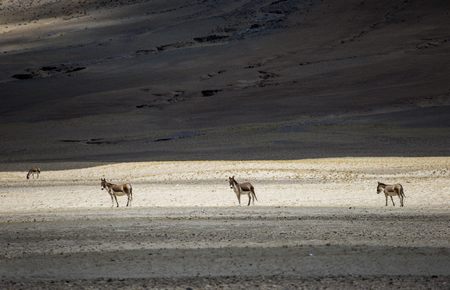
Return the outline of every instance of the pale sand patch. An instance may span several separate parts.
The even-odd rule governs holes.
[[[41,177],[35,180],[25,180],[25,167],[23,172],[0,172],[0,181],[3,185],[0,191],[0,213],[52,209],[109,207],[111,203],[108,193],[100,190],[100,178],[105,177],[115,183],[132,182],[134,196],[133,207],[208,207],[237,206],[237,199],[227,183],[227,176],[235,175],[238,181],[250,180],[254,185],[258,199],[256,206],[384,207],[385,200],[384,196],[375,194],[377,181],[388,183],[402,183],[405,189],[406,198],[405,203],[407,208],[428,209],[450,209],[450,157],[396,158],[346,158],[285,161],[193,161],[161,162],[139,162],[121,163],[87,168],[53,171],[46,171],[43,163]],[[126,199],[119,197],[119,202],[123,207],[126,203]],[[245,195],[242,200],[244,206],[247,202]],[[398,198],[394,198],[397,207],[399,204]]]

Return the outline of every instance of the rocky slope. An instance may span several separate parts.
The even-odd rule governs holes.
[[[0,108],[1,162],[34,162],[58,160],[121,161],[138,160],[221,159],[292,159],[328,156],[396,156],[449,155],[450,85],[450,4],[446,1],[399,0],[394,1],[244,0],[229,1],[165,0],[58,1],[46,0],[27,1],[7,0],[0,3]]]

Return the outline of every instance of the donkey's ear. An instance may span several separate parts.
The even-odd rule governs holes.
[[[235,176],[233,174],[232,178],[234,179]]]

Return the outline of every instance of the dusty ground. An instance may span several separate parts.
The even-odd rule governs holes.
[[[450,207],[448,195],[450,191],[450,157],[427,157],[425,158],[353,158],[315,159],[295,161],[198,161],[121,163],[66,170],[47,170],[46,166],[51,168],[52,164],[41,164],[42,173],[39,179],[26,180],[24,171],[8,171],[0,172],[0,176],[3,186],[0,190],[0,212],[74,208],[91,208],[111,206],[111,202],[107,193],[100,190],[100,178],[104,177],[116,183],[131,182],[133,187],[135,207],[199,206],[232,206],[237,204],[237,200],[228,185],[227,177],[234,175],[238,181],[251,180],[255,185],[259,206],[301,206],[378,207],[384,205],[384,197],[376,194],[377,181],[388,183],[402,183],[405,188],[407,208],[433,208],[444,209]],[[57,166],[78,167],[83,164],[67,164],[61,163]],[[126,199],[121,199],[122,206],[126,203]]]
[[[314,287],[345,288],[449,288],[449,211],[392,210],[376,209],[259,207],[249,208],[228,208],[146,208],[115,211],[97,209],[24,214],[6,217],[2,216],[2,244],[0,271],[2,287],[28,288],[32,286],[40,288],[80,287],[107,288],[115,287],[136,288],[154,287],[175,288],[220,288],[240,289],[267,287],[280,288]]]
[[[450,158],[350,158],[291,161],[264,161],[242,162],[217,161],[124,163],[69,170],[43,170],[39,180],[25,180],[24,172],[0,172],[2,184],[0,214],[0,259],[1,286],[11,288],[47,288],[76,287],[109,288],[113,287],[136,288],[154,287],[186,289],[223,288],[370,288],[448,288],[450,283],[449,178]],[[133,208],[110,208],[110,200],[106,192],[100,190],[99,179],[103,176],[118,181],[132,181],[134,192]],[[255,185],[258,201],[254,207],[238,206],[233,192],[228,188],[226,177],[232,174],[239,180],[251,180]],[[403,208],[384,205],[384,197],[376,194],[376,180],[403,183],[407,197]],[[124,206],[123,198],[118,201]]]
[[[405,210],[326,208],[272,208],[264,207],[244,208],[146,208],[111,211],[107,209],[64,211],[16,216],[8,223],[2,215],[1,239],[5,245],[1,252],[2,287],[27,288],[31,286],[47,288],[74,287],[110,288],[115,287],[134,288],[157,287],[186,289],[223,288],[318,288],[425,288],[441,289],[448,288],[450,281],[449,265],[448,212],[432,210],[423,211]]]

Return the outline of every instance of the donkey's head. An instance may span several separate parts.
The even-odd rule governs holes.
[[[228,178],[230,188],[232,189],[234,185],[236,182],[234,178],[234,176]]]
[[[106,187],[106,179],[102,178],[101,179],[101,190],[105,189]]]
[[[386,186],[386,184],[378,182],[377,190],[377,194],[381,193],[383,191]]]

